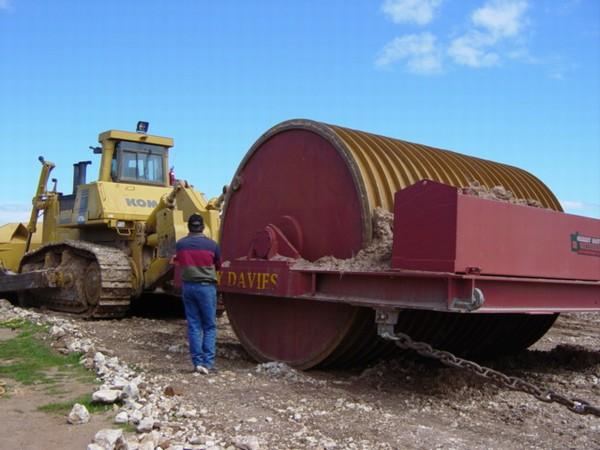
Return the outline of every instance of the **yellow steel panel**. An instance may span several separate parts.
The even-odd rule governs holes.
[[[0,227],[0,266],[1,266],[14,272],[18,271],[20,261],[24,252],[28,232],[25,225],[21,223],[8,223]],[[36,232],[32,237],[31,244],[31,250],[38,248],[41,242],[41,228],[39,225]]]
[[[173,147],[174,143],[173,138],[157,136],[117,130],[110,130],[99,134],[99,142],[102,142],[107,139],[128,141],[152,144],[168,147]]]
[[[117,183],[111,182],[99,182],[92,183],[84,187],[89,189],[89,204],[88,209],[89,213],[88,220],[107,219],[113,219],[137,221],[145,221],[154,208],[159,202],[162,196],[171,192],[173,188],[172,187]],[[75,216],[78,211],[74,211]]]

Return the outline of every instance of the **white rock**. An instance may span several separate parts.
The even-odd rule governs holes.
[[[81,342],[77,340],[73,340],[66,346],[66,350],[67,349],[69,353],[74,353],[81,352],[82,350],[82,346]]]
[[[133,400],[137,399],[139,396],[139,389],[137,384],[132,382],[125,385],[122,390],[123,396],[125,398],[127,398]]]
[[[154,417],[155,415],[155,409],[153,404],[149,403],[143,407],[142,406],[141,411],[144,415],[145,416],[150,417]]]
[[[94,362],[97,367],[102,366],[105,364],[106,359],[103,353],[99,352],[96,352],[94,356]]]
[[[333,450],[337,448],[338,448],[338,446],[336,442],[330,439],[326,439],[321,442],[321,446],[322,446],[324,450]]]
[[[107,367],[117,370],[120,369],[119,359],[116,357],[112,357],[108,359],[107,359],[105,364],[106,364]]]
[[[93,344],[91,340],[89,339],[82,339],[79,344],[80,350],[81,352],[86,353],[88,352],[93,348]]]
[[[259,450],[260,448],[259,442],[257,436],[245,436],[241,437],[236,437],[234,440],[234,446],[239,449],[244,450]]]
[[[161,434],[157,431],[151,431],[145,435],[141,438],[140,443],[145,443],[149,442],[152,443],[153,447],[158,445],[161,438]]]
[[[119,376],[116,376],[110,383],[110,388],[119,390],[124,388],[128,383],[129,382],[125,379]]]
[[[121,391],[117,390],[109,389],[103,389],[97,391],[92,394],[92,400],[95,402],[107,403],[108,404],[116,402],[120,398]]]
[[[146,417],[140,421],[136,428],[138,432],[148,432],[152,430],[154,425],[154,420],[155,419]]]
[[[124,406],[126,409],[133,410],[138,410],[142,408],[143,406],[141,403],[134,401],[130,399],[126,398],[124,401]]]
[[[139,450],[155,450],[155,446],[153,442],[149,441],[147,441],[139,445]]]
[[[123,437],[123,431],[119,429],[104,429],[97,432],[92,442],[99,445],[105,450],[113,450],[116,445],[124,445],[125,441]]]
[[[50,335],[55,338],[59,338],[65,335],[66,334],[65,330],[62,327],[55,325],[51,327],[49,331]]]
[[[189,443],[192,445],[199,445],[204,444],[205,440],[204,437],[195,435],[194,435],[189,439]]]
[[[140,444],[135,440],[136,439],[132,440],[131,439],[126,441],[124,450],[139,450],[140,448]]]
[[[68,416],[67,421],[70,424],[78,425],[79,424],[83,424],[89,422],[90,418],[90,414],[85,406],[78,403],[74,403],[73,407]]]
[[[13,307],[11,303],[6,299],[0,299],[0,308],[5,309],[12,309]]]
[[[171,445],[165,450],[184,450],[184,446],[182,445]]]
[[[127,412],[126,411],[122,411],[116,415],[114,421],[115,423],[119,424],[123,424],[128,423],[129,419],[129,416]]]
[[[190,418],[196,417],[197,415],[197,411],[196,409],[192,409],[186,410],[188,409],[182,409],[184,410],[180,410],[177,415],[181,417]]]
[[[140,410],[136,410],[132,412],[130,416],[132,422],[135,423],[139,423],[143,418],[143,414]]]
[[[91,443],[90,445],[89,443],[86,450],[106,450],[104,447],[99,445],[95,443]]]

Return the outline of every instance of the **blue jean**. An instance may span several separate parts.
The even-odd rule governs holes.
[[[216,341],[216,286],[213,284],[206,284],[191,282],[183,282],[182,294],[188,328],[188,335],[189,345],[192,361],[195,367],[201,365],[207,368],[212,368],[214,364]]]

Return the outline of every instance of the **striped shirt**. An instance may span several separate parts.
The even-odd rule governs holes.
[[[216,270],[220,269],[221,262],[220,257],[220,250],[218,244],[214,241],[200,233],[190,233],[189,235],[176,242],[176,259],[177,263],[181,268],[181,276],[183,281],[191,282],[217,283]]]

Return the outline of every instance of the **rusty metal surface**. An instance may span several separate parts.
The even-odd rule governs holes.
[[[0,270],[0,292],[10,292],[28,289],[38,289],[55,287],[56,283],[55,282],[56,278],[52,270],[46,270],[34,271],[22,274],[7,274]]]
[[[411,185],[422,179],[429,179],[460,188],[468,186],[470,181],[476,180],[490,188],[494,186],[501,185],[510,190],[519,198],[539,200],[544,207],[561,211],[560,204],[549,188],[533,175],[519,168],[450,151],[336,126],[324,125],[334,131],[344,144],[346,150],[351,153],[358,166],[363,179],[371,207],[380,206],[393,211],[393,196],[395,192]]]

